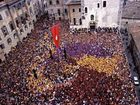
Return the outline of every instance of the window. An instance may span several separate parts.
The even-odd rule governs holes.
[[[45,7],[47,7],[47,3],[46,2]]]
[[[91,15],[91,20],[94,20],[94,15]]]
[[[30,5],[30,1],[28,0],[27,3],[29,5]]]
[[[16,7],[18,10],[21,9],[21,3],[18,3],[16,6]]]
[[[13,36],[15,40],[17,37],[18,39],[18,34],[16,33],[15,32]]]
[[[9,26],[12,32],[15,28],[13,22],[9,22]]]
[[[56,4],[59,4],[59,0],[56,0]]]
[[[7,34],[8,36],[8,31],[6,26],[3,26],[1,29],[4,35],[4,38]]]
[[[61,17],[59,17],[60,22],[61,21]]]
[[[73,18],[73,22],[75,26],[76,24],[76,18]]]
[[[55,20],[56,19],[53,15],[53,20]]]
[[[101,7],[100,6],[99,2],[97,5],[97,8]]]
[[[103,7],[106,7],[106,1],[103,1]]]
[[[22,15],[21,17],[21,22],[22,24],[26,24],[26,20]]]
[[[58,14],[60,17],[60,9],[58,9]]]
[[[30,6],[30,14],[33,14],[32,8]]]
[[[19,27],[19,23],[20,24],[18,20],[16,20],[16,26]]]
[[[35,21],[33,19],[33,24],[35,24]]]
[[[28,13],[25,13],[25,19],[28,20],[29,20],[30,17]]]
[[[27,23],[25,26],[25,30],[28,29]]]
[[[3,20],[1,13],[0,15],[0,20]]]
[[[79,24],[82,25],[82,21],[80,17],[79,22]]]
[[[4,44],[1,44],[0,47],[2,49],[6,48],[5,47]]]
[[[85,13],[88,13],[87,7],[85,7]]]
[[[81,12],[81,8],[79,8],[79,12]]]
[[[47,18],[49,16],[48,11],[46,12]]]
[[[24,32],[24,30],[22,29],[20,29],[20,33]]]
[[[6,16],[9,17],[9,12],[7,11],[5,11]]]
[[[50,0],[49,3],[51,5],[52,5],[52,1]]]
[[[65,14],[67,14],[68,13],[66,8],[65,10]]]
[[[32,24],[32,22],[29,22],[29,26],[33,25]]]
[[[85,19],[85,16],[82,16],[82,19]]]
[[[8,38],[7,41],[8,44],[11,44],[12,42],[11,38]]]
[[[75,9],[73,9],[73,12],[75,12]]]

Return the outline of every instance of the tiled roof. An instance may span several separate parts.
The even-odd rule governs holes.
[[[66,3],[66,5],[78,5],[76,4],[80,5],[81,4],[81,0],[68,0]]]
[[[0,1],[0,8],[2,8],[7,5],[11,5],[18,2],[25,1],[23,0],[2,0],[4,1]]]
[[[140,1],[130,1],[132,2],[128,1],[124,7],[123,9],[122,16],[123,19],[140,19]]]
[[[0,1],[0,8],[4,6],[5,6],[5,2],[4,1]]]

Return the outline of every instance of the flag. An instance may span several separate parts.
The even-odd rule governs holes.
[[[51,31],[54,43],[57,48],[59,48],[60,36],[59,38],[60,34],[60,26],[61,25],[57,24],[53,26],[52,25]]]

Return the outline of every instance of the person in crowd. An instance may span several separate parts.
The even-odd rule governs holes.
[[[34,75],[35,78],[38,79],[38,77],[35,69],[32,70],[32,71]]]
[[[53,50],[49,49],[50,58],[53,59],[53,56],[52,51]]]
[[[65,46],[64,49],[64,58],[67,59],[67,54]]]
[[[49,28],[53,25],[51,19],[49,20],[43,15],[35,24],[34,29],[30,35],[23,39],[22,43],[18,43],[16,47],[7,55],[6,59],[0,66],[0,104],[3,105],[135,105],[138,101],[135,94],[134,87],[131,81],[130,77],[130,73],[128,68],[127,61],[124,56],[124,49],[121,42],[120,37],[117,32],[119,30],[116,28],[105,28],[97,27],[94,31],[89,33],[87,31],[90,29],[83,29],[79,30],[75,29],[69,29],[69,21],[65,20],[60,21],[66,26],[62,28],[61,37],[60,48],[63,48],[61,41],[65,41],[65,45],[64,49],[60,55],[68,60],[61,59],[61,62],[57,62],[57,53],[51,49],[55,49],[54,46],[50,49],[45,47],[50,45],[49,44],[53,42],[49,35],[46,39],[46,32],[50,32]]]

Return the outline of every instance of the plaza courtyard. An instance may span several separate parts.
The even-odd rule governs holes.
[[[45,17],[35,23],[35,28],[30,35],[21,42],[14,48],[12,50],[7,56],[6,61],[4,61],[0,67],[0,104],[3,105],[136,105],[137,101],[134,89],[134,86],[130,77],[131,77],[128,66],[127,59],[125,58],[124,51],[120,36],[116,28],[99,28],[94,31],[87,31],[87,29],[75,30],[70,30],[69,25],[67,21],[58,21],[61,25],[60,44],[59,52],[55,47],[50,31],[50,27],[52,26],[52,20],[48,21]],[[50,58],[50,52],[51,51],[52,55]],[[36,72],[34,76],[34,71]],[[66,51],[64,54],[64,50]]]

